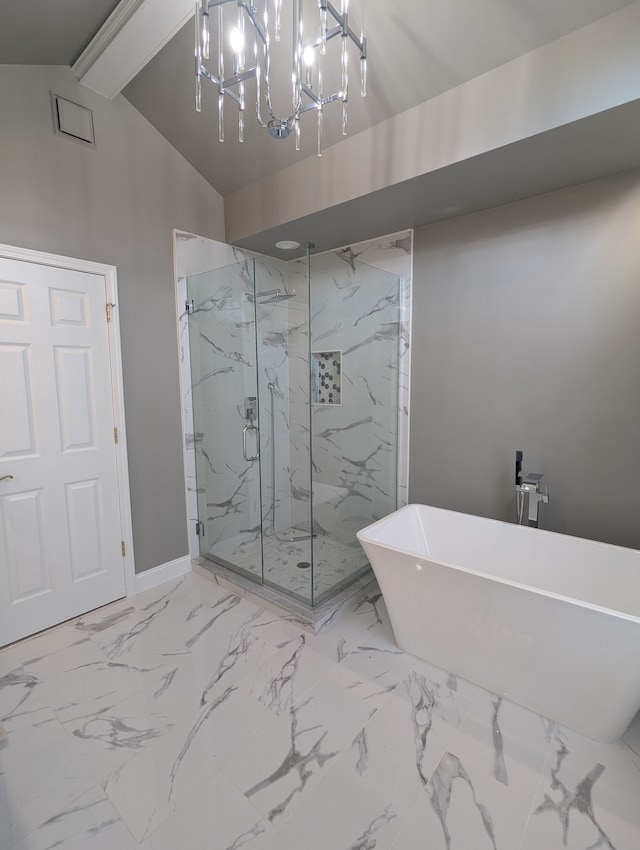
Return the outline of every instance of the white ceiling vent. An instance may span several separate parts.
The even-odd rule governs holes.
[[[95,140],[93,120],[93,115],[91,110],[53,93],[52,94],[52,103],[54,122],[54,127],[56,132],[73,138],[81,143],[95,147]]]

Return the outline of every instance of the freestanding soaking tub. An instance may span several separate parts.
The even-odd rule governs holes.
[[[594,739],[609,742],[619,739],[640,707],[640,551],[422,505],[410,505],[361,530],[357,535],[372,565],[387,606],[396,641],[402,649]]]

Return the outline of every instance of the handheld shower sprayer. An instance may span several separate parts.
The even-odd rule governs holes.
[[[523,513],[524,509],[524,493],[521,489],[523,475],[522,470],[523,452],[519,450],[516,450],[515,455],[515,480],[517,504],[517,518],[518,524],[522,524]]]
[[[515,484],[517,485],[522,483],[522,468],[523,452],[518,450],[515,453]]]

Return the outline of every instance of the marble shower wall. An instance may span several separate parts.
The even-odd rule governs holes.
[[[310,346],[309,323],[309,294],[307,259],[289,262],[289,277],[290,285],[296,292],[296,304],[289,309],[299,309],[299,321],[292,321],[289,338],[290,388],[288,401],[291,430],[290,460],[291,526],[301,532],[311,533],[311,479],[312,473],[309,450],[311,426],[311,410],[309,395],[309,352]]]
[[[409,343],[410,323],[412,235],[407,232],[311,257],[311,359],[326,364],[326,387],[319,387],[325,401],[313,396],[311,408],[314,531],[359,549],[354,532],[406,503],[408,476]],[[306,517],[305,489],[296,485],[295,470],[305,470],[308,464],[308,420],[294,414],[291,421],[300,425],[292,435],[292,515],[295,523]],[[307,340],[301,339],[290,359],[308,370]],[[303,263],[293,263],[301,275]]]

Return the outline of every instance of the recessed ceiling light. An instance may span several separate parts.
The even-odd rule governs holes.
[[[282,250],[292,250],[296,249],[300,247],[300,243],[296,241],[292,240],[282,240],[275,243],[275,247]]]

